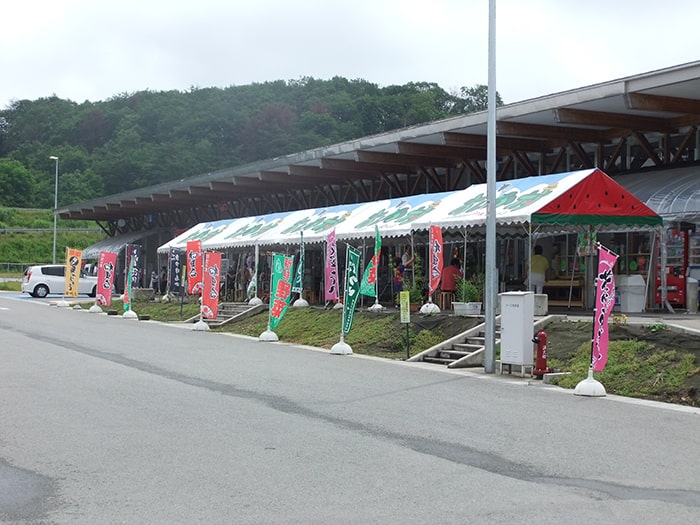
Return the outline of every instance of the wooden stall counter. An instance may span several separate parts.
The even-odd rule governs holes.
[[[548,302],[549,306],[573,306],[583,308],[585,307],[584,280],[583,278],[576,279],[572,279],[558,279],[546,281],[543,288],[543,293],[548,296]],[[569,291],[571,288],[571,301],[569,301]]]

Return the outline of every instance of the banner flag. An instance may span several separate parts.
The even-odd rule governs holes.
[[[269,314],[269,328],[272,330],[277,327],[286,311],[291,299],[292,287],[291,281],[293,272],[293,257],[275,253],[273,257],[271,281],[271,290],[274,291],[270,301]]]
[[[221,276],[221,266],[222,254],[219,252],[206,252],[203,257],[204,261],[202,288],[202,303],[201,310],[203,319],[216,319],[218,312],[219,293]]]
[[[613,269],[618,256],[612,253],[603,246],[599,244],[599,260],[596,284],[595,315],[593,331],[592,350],[592,360],[591,364],[593,371],[602,371],[606,365],[608,354],[609,333],[608,320],[615,303],[615,283]]]
[[[334,228],[328,235],[327,239],[326,252],[325,279],[325,301],[337,300],[339,296],[339,278],[338,271],[337,248]]]
[[[125,266],[126,272],[125,278],[124,301],[124,310],[126,311],[130,310],[132,295],[132,287],[139,287],[141,249],[142,249],[141,245],[126,244],[125,253],[126,262]]]
[[[249,282],[246,291],[246,299],[250,299],[256,296],[257,294],[257,288],[256,290],[257,282],[257,270],[253,274],[250,281]]]
[[[429,288],[429,295],[433,295],[437,290],[440,283],[443,266],[443,243],[441,227],[431,224],[429,234],[429,252],[430,265]]]
[[[298,293],[301,294],[303,290],[304,264],[304,256],[305,252],[304,249],[303,230],[301,233],[300,247],[299,258],[291,291],[294,293]]]
[[[112,298],[117,262],[117,254],[112,252],[107,252],[103,251],[99,253],[98,261],[96,301],[98,305],[110,307]]]
[[[348,245],[346,259],[346,275],[345,284],[343,321],[342,332],[347,335],[351,328],[356,304],[360,294],[359,275],[360,251]]]
[[[203,262],[202,244],[201,240],[187,241],[186,252],[187,291],[188,294],[199,294],[202,292]]]
[[[126,277],[124,291],[123,307],[125,312],[130,310],[131,302],[131,296],[132,278],[134,266],[134,261],[129,257],[126,258],[129,260],[129,266],[125,269],[125,273]]]
[[[374,254],[367,266],[365,270],[360,288],[360,293],[367,296],[376,297],[377,295],[377,269],[379,264],[381,248],[381,239],[377,225],[375,225],[375,243]]]
[[[65,285],[65,296],[72,297],[77,297],[78,295],[80,273],[82,266],[82,250],[67,248],[66,253]]]
[[[168,293],[179,296],[181,288],[181,273],[180,250],[179,248],[171,248],[169,252],[168,265]]]

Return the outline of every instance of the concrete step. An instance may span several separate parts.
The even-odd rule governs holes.
[[[445,359],[437,357],[431,356],[427,356],[422,359],[423,363],[424,362],[443,365],[448,365],[453,362],[455,361],[451,359]]]
[[[484,342],[476,343],[457,343],[453,344],[453,349],[458,351],[464,354],[470,353],[484,347]]]

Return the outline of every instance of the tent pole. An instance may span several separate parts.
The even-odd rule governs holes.
[[[327,248],[326,243],[322,243],[321,252],[323,264],[322,264],[321,287],[319,291],[319,298],[317,302],[319,305],[321,302],[321,295],[323,298],[323,303],[325,307],[327,305],[326,294],[326,270],[327,252]]]
[[[578,255],[578,250],[574,255],[574,259],[572,269],[571,268],[570,281],[569,295],[568,304],[568,309],[572,308],[571,307],[572,293],[574,277],[574,269],[575,271]]]
[[[366,267],[365,261],[366,259],[366,245],[365,240],[363,237],[362,244],[361,264],[360,268],[362,268]],[[360,293],[360,307],[362,308],[364,305],[364,295]],[[347,272],[347,267],[346,270]],[[361,279],[361,274],[360,277]]]
[[[667,291],[668,293],[667,282],[667,232],[664,227],[661,231],[660,245],[661,257],[661,296],[662,306],[666,306],[667,310],[671,313],[676,313],[668,300]]]
[[[528,251],[527,266],[528,270],[527,281],[527,291],[530,291],[532,288],[531,274],[531,270],[530,266],[532,258],[532,245],[533,241],[532,232],[532,225],[530,221],[528,224]]]
[[[656,259],[655,254],[655,248],[657,235],[660,233],[658,226],[651,235],[651,241],[650,246],[649,259],[647,263],[647,278],[645,286],[645,304],[644,311],[646,311],[646,307],[649,302],[649,293],[652,277],[653,279],[653,268],[655,268],[655,263]],[[653,306],[653,297],[651,303]]]
[[[415,251],[414,242],[413,230],[411,228],[410,232],[410,236],[411,254],[413,261],[410,267],[411,281],[412,288],[415,282],[415,259],[416,255]]]
[[[240,278],[245,276],[241,268],[242,252],[238,252],[238,256],[236,269],[236,273],[234,277],[234,292],[233,296],[234,298],[234,302],[237,302],[238,292],[239,288],[241,288],[239,281]]]

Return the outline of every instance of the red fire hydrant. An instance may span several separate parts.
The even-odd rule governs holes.
[[[532,373],[536,379],[542,379],[544,374],[552,372],[551,368],[547,366],[547,336],[545,330],[540,330],[532,340],[533,343],[537,344],[537,348],[535,366]]]

